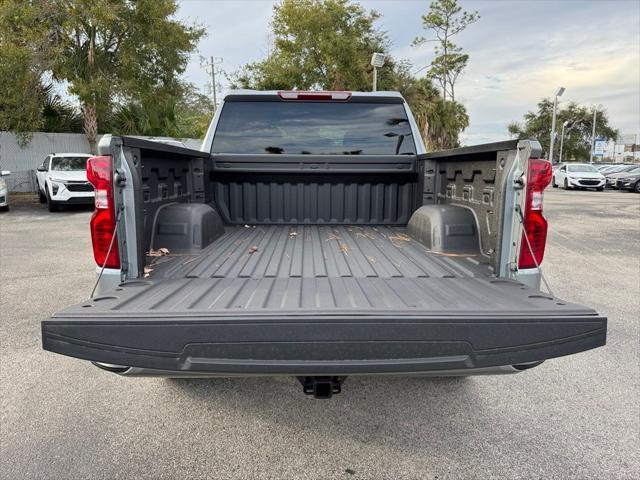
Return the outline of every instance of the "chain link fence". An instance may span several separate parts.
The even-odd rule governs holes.
[[[11,175],[4,177],[9,192],[12,193],[20,192],[25,193],[37,193],[37,184],[35,170],[24,170],[22,171],[11,171]]]

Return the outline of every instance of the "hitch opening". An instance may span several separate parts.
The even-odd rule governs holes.
[[[341,386],[346,377],[342,376],[308,376],[304,377],[297,377],[303,388],[303,392],[307,395],[313,395],[314,398],[321,399],[326,399],[330,398],[335,394],[339,394],[341,391]]]

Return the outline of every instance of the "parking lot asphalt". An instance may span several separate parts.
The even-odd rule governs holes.
[[[591,306],[609,318],[607,347],[549,361],[519,375],[442,379],[381,377],[348,377],[342,394],[324,402],[304,396],[295,378],[171,380],[123,378],[100,370],[87,363],[41,350],[40,321],[56,311],[88,298],[95,277],[88,226],[90,212],[79,209],[51,214],[40,204],[21,202],[0,217],[0,386],[1,397],[0,476],[5,479],[173,478],[479,478],[640,479],[639,433],[640,195],[617,192],[578,192],[548,189],[544,203],[550,230],[544,269],[556,296]]]

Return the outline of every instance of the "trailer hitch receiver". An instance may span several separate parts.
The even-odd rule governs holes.
[[[341,392],[341,386],[346,377],[342,376],[307,376],[305,377],[297,377],[302,385],[304,393],[318,399],[327,399],[332,397],[332,395],[337,394]]]

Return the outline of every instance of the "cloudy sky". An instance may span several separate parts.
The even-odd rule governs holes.
[[[457,98],[465,104],[472,121],[463,138],[466,145],[506,139],[506,126],[510,121],[519,120],[526,111],[534,108],[541,97],[551,96],[558,86],[566,87],[562,102],[574,101],[588,105],[601,103],[608,112],[611,124],[623,133],[640,134],[640,2],[633,0],[586,1],[578,0],[460,0],[464,10],[478,10],[482,18],[459,36],[457,42],[470,56],[468,67],[456,87]],[[200,65],[199,55],[222,57],[224,61],[221,68],[230,73],[246,63],[264,58],[267,51],[269,26],[273,2],[269,0],[237,1],[209,0],[182,0],[178,17],[205,26],[209,35],[201,41],[198,55],[194,55],[187,71],[187,78],[202,89],[208,76]],[[395,58],[409,60],[417,70],[429,63],[433,57],[432,44],[417,48],[410,46],[414,37],[423,34],[421,16],[428,8],[428,0],[367,0],[359,2],[367,9],[375,9],[382,15],[376,26],[387,33],[392,45],[391,52]]]

